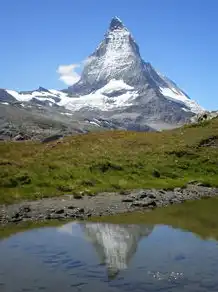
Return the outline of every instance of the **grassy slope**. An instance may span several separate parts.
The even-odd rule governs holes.
[[[86,190],[93,192],[110,190],[129,189],[147,187],[165,188],[183,185],[188,181],[195,179],[218,186],[218,148],[208,147],[197,147],[202,140],[218,134],[218,118],[197,126],[185,127],[171,131],[165,131],[161,133],[143,133],[120,131],[111,131],[81,135],[65,138],[61,143],[53,142],[49,144],[43,144],[32,142],[0,142],[0,203],[10,203],[25,199],[35,199]]]

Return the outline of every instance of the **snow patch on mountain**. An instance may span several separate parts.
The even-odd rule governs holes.
[[[123,107],[131,106],[134,103],[132,103],[138,95],[137,91],[133,91],[133,87],[128,85],[122,80],[111,80],[108,84],[96,91],[90,94],[78,97],[66,97],[62,98],[58,105],[63,106],[67,109],[73,111],[77,111],[83,108],[89,107],[90,108],[96,108],[105,111]],[[115,97],[109,97],[104,94],[120,91],[122,90],[126,90],[126,92]]]
[[[15,91],[11,90],[6,91],[11,95],[17,100],[21,102],[28,102],[34,99],[44,103],[46,100],[51,107],[54,103],[55,105],[62,106],[71,111],[77,111],[83,108],[94,108],[105,111],[123,107],[131,106],[133,101],[138,95],[137,91],[134,91],[134,88],[126,83],[122,80],[111,79],[106,85],[90,94],[85,95],[77,97],[70,96],[66,93],[54,89],[43,91],[39,91],[25,92],[19,93]],[[117,96],[112,97],[114,92]],[[108,93],[112,96],[107,96]]]
[[[7,93],[13,96],[16,100],[21,101],[27,102],[31,100],[33,97],[28,94],[20,94],[17,92],[13,90],[6,90]]]
[[[128,90],[134,89],[133,87],[127,84],[122,80],[119,80],[113,79],[109,81],[105,86],[98,90],[98,92],[102,93],[103,94],[107,94],[111,93],[115,91]]]
[[[160,92],[167,98],[171,99],[184,104],[185,106],[189,108],[191,112],[196,113],[196,114],[204,112],[205,110],[193,100],[189,99],[182,91],[178,91],[177,89],[173,87],[169,88],[165,88],[159,87],[160,88]]]
[[[48,99],[54,102],[50,97],[57,97],[56,95],[49,91],[34,91],[27,93],[20,93],[16,91],[12,90],[6,90],[7,93],[11,95],[17,100],[23,102],[27,102],[35,98],[43,100]]]

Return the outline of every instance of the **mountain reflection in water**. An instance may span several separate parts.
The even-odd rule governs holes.
[[[144,225],[119,225],[103,223],[86,223],[80,225],[87,239],[91,241],[98,255],[101,264],[105,264],[107,266],[109,278],[114,278],[118,274],[120,270],[126,269],[130,260],[136,252],[138,244],[141,238],[148,236],[152,231],[152,227],[148,227]]]
[[[153,225],[145,225],[123,224],[95,223],[77,223],[73,224],[71,223],[59,228],[59,231],[65,232],[72,235],[77,234],[76,229],[79,227],[82,232],[82,237],[83,235],[87,241],[91,242],[98,256],[99,262],[102,265],[106,265],[108,273],[108,277],[111,279],[115,278],[121,270],[127,269],[130,261],[133,257],[137,250],[138,244],[141,239],[150,235],[153,229]]]
[[[218,282],[217,276],[218,272],[218,243],[214,240],[204,240],[192,233],[173,228],[167,225],[115,224],[83,222],[72,222],[59,227],[34,229],[0,240],[0,292],[11,292],[36,291],[43,290],[47,292],[73,291],[88,292],[92,291],[97,292],[121,292],[132,291],[137,292],[148,291],[155,292],[159,291],[192,292],[217,292]]]

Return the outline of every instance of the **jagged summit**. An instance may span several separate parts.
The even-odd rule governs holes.
[[[141,57],[139,47],[135,41],[130,31],[125,27],[123,23],[118,17],[114,17],[111,21],[109,28],[104,38],[97,48],[86,60],[79,82],[68,88],[68,91],[71,95],[84,96],[91,94],[90,98],[94,98],[94,92],[105,92],[105,88],[111,87],[113,84],[114,88],[110,93],[110,101],[106,100],[107,92],[100,96],[106,106],[110,102],[110,107],[101,106],[99,110],[107,108],[119,110],[122,105],[122,111],[135,111],[131,116],[137,117],[137,120],[151,120],[151,127],[156,126],[156,120],[160,120],[160,124],[165,123],[183,123],[187,120],[195,113],[201,112],[203,109],[192,100],[171,80],[158,72],[149,62],[145,62]],[[117,90],[117,83],[123,86],[123,90]],[[120,102],[119,99],[124,100],[123,93],[125,96],[125,102]],[[128,112],[127,116],[131,115]],[[152,123],[155,119],[155,124]]]
[[[121,19],[116,16],[114,17],[113,17],[110,23],[109,29],[112,30],[118,29],[122,29],[126,26],[124,26],[122,21],[121,20]]]
[[[68,88],[69,93],[81,95],[88,94],[94,90],[98,89],[105,85],[110,81],[114,79],[125,81],[129,86],[144,84],[147,82],[145,74],[143,73],[144,69],[144,64],[139,52],[139,49],[131,34],[124,26],[120,19],[114,17],[111,22],[110,27],[101,43],[91,55],[87,59],[79,82]]]
[[[42,92],[48,92],[50,91],[45,88],[41,86],[39,86],[39,89],[38,87],[37,91]]]

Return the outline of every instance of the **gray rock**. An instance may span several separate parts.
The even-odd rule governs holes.
[[[153,199],[157,198],[155,197],[157,196],[153,193],[150,193],[148,196],[148,198]]]
[[[23,134],[20,134],[16,135],[13,139],[13,141],[21,141],[28,140],[31,138],[27,135]]]
[[[25,205],[21,207],[20,206],[19,211],[21,213],[29,213],[31,211],[31,207],[29,205]]]
[[[64,219],[67,217],[63,214],[50,214],[50,219],[53,219],[58,220],[56,219],[60,220],[58,219]]]
[[[55,214],[62,214],[66,211],[62,208],[55,210]]]
[[[148,196],[148,195],[147,191],[141,191],[138,196],[140,199],[147,198]]]
[[[134,200],[134,198],[130,197],[122,199],[122,202],[133,202]]]
[[[126,190],[122,190],[124,191],[120,191],[120,195],[121,195],[125,196],[130,195],[131,192]]]
[[[157,205],[156,201],[152,200],[143,200],[141,201],[134,201],[132,204],[132,206],[137,207],[156,207]]]
[[[71,210],[74,210],[76,207],[72,205],[67,207],[67,208]]]

